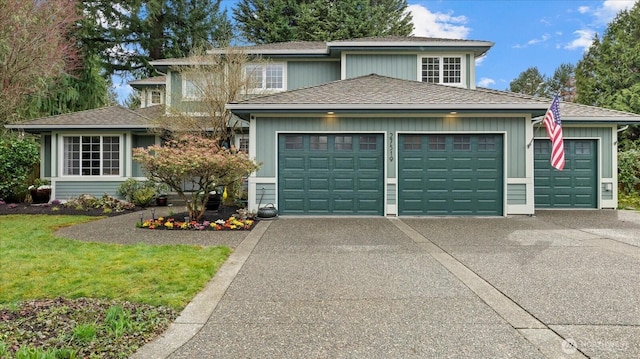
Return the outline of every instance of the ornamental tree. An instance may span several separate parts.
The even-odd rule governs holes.
[[[209,197],[210,192],[221,186],[229,186],[258,169],[259,165],[245,153],[232,148],[228,149],[220,146],[217,139],[189,134],[185,134],[168,141],[163,146],[155,145],[145,148],[135,148],[133,158],[140,163],[148,177],[165,183],[187,203],[187,209],[191,220],[200,220],[204,215],[206,209],[205,205]],[[199,190],[189,193],[184,190],[185,183]]]

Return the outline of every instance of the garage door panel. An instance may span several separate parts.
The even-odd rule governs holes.
[[[278,153],[278,199],[280,214],[372,214],[379,215],[383,214],[384,198],[383,184],[384,162],[383,135],[358,135],[300,134],[290,135],[283,134],[279,136]]]
[[[401,135],[398,142],[399,160],[399,215],[503,215],[503,140],[501,135],[439,135]],[[423,171],[412,170],[419,161]],[[411,171],[405,169],[406,162],[411,164]],[[411,158],[410,163],[404,160]],[[410,152],[407,148],[414,148]]]
[[[559,171],[551,167],[549,160],[551,148],[550,140],[536,140],[534,146],[534,195],[536,208],[597,208],[597,140],[589,140],[569,139],[564,141],[565,153],[565,167],[563,171]]]

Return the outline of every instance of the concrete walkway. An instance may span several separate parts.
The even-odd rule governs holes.
[[[609,211],[550,211],[539,213],[537,217],[493,218],[292,218],[260,223],[237,247],[233,254],[208,285],[189,305],[165,334],[136,353],[133,358],[427,358],[621,358],[640,357],[640,216],[636,213]]]

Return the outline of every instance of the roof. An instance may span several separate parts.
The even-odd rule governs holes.
[[[382,37],[369,37],[326,42],[320,41],[300,41],[282,42],[242,46],[236,47],[248,54],[255,55],[288,56],[330,56],[332,52],[349,49],[356,50],[393,49],[397,50],[402,49],[424,51],[426,47],[430,50],[441,50],[448,48],[471,50],[479,57],[485,54],[494,44],[493,42],[476,40],[453,39],[407,36],[384,36]],[[194,61],[187,58],[172,58],[151,61],[152,66],[168,66],[193,65]],[[227,52],[226,48],[208,50],[208,54],[223,54]]]
[[[30,130],[73,129],[147,129],[151,127],[150,122],[152,114],[162,111],[160,106],[155,106],[143,109],[133,110],[118,105],[114,106],[88,110],[53,116],[46,117],[4,126],[8,128]]]
[[[550,100],[512,93],[481,89],[471,89],[399,79],[372,74],[365,76],[331,82],[326,84],[253,98],[228,105],[235,112],[241,110],[293,110],[297,109],[336,110],[433,110],[442,111],[475,110],[535,110],[544,112],[550,104]]]
[[[561,102],[560,107],[561,121],[592,122],[604,122],[615,121],[616,123],[627,124],[640,122],[640,115],[632,113],[597,107],[575,103],[565,102]]]
[[[166,76],[157,76],[155,77],[145,78],[131,81],[127,83],[133,87],[146,86],[162,86],[166,85]]]

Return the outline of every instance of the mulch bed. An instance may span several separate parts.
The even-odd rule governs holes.
[[[0,204],[0,215],[19,214],[36,214],[59,215],[74,215],[97,216],[116,216],[124,214],[132,213],[143,209],[138,207],[132,210],[126,210],[118,212],[114,211],[106,214],[102,208],[90,208],[82,210],[61,205],[56,205],[56,206],[48,204],[42,205],[34,205],[27,203],[20,203],[16,204]]]

